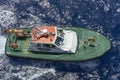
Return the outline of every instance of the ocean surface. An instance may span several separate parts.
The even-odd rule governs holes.
[[[104,35],[110,40],[112,45],[111,48],[106,54],[99,58],[92,60],[84,62],[55,62],[45,61],[35,60],[31,60],[12,58],[7,57],[4,53],[4,49],[6,38],[7,37],[1,34],[0,37],[0,80],[120,80],[120,0],[0,0],[0,29],[5,27],[6,28],[28,27],[32,27],[36,24],[41,25],[53,25],[64,26],[79,27],[88,28],[96,31],[99,32]]]

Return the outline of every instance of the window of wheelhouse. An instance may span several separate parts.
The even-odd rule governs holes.
[[[39,47],[44,48],[55,48],[55,45],[51,44],[39,44]]]
[[[32,48],[33,47],[44,48],[54,48],[57,47],[53,44],[48,44],[36,43],[31,43]]]
[[[57,29],[57,35],[63,38],[64,38],[64,34],[63,29]]]
[[[63,41],[64,39],[58,36],[57,37],[55,43],[57,46],[61,46],[63,43]]]

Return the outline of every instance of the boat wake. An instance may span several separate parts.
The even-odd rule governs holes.
[[[5,53],[5,50],[6,38],[7,40],[6,36],[0,36],[0,55]]]

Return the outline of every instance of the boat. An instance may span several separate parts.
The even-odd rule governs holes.
[[[10,29],[9,31],[9,35],[6,44],[5,50],[5,54],[10,57],[15,57],[33,59],[37,59],[51,61],[84,61],[100,57],[101,56],[107,52],[110,49],[111,45],[110,41],[103,35],[99,33],[89,29],[72,27],[66,27],[48,26],[37,26],[39,27],[24,28]]]

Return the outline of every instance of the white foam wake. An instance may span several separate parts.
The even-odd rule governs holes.
[[[48,73],[52,73],[53,77],[55,74],[55,69],[51,68],[52,69],[46,68],[39,68],[28,66],[22,67],[23,68],[23,72],[22,69],[20,72],[16,73],[12,73],[12,75],[17,77],[23,80],[31,80],[36,79],[47,74]],[[24,70],[25,68],[25,72]]]
[[[0,55],[3,54],[4,54],[5,50],[6,38],[6,36],[1,36],[0,34]]]

